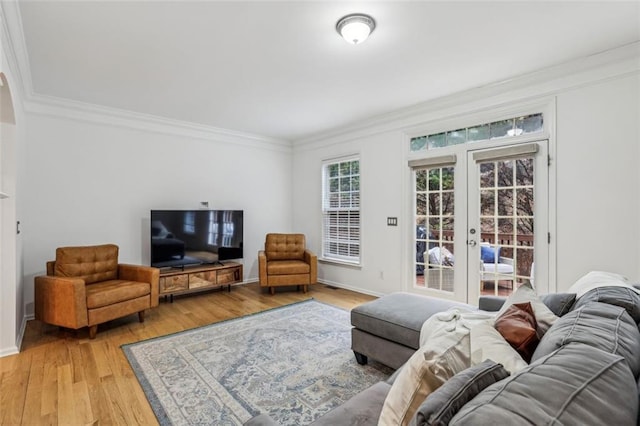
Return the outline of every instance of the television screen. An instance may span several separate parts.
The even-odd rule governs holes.
[[[243,258],[243,210],[151,210],[151,266],[158,267],[180,267],[186,265],[192,265],[212,263],[218,263],[224,260]]]

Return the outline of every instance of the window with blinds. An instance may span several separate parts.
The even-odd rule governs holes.
[[[350,157],[323,163],[323,193],[322,197],[323,219],[323,237],[322,258],[356,264],[360,264],[360,172],[359,157]]]

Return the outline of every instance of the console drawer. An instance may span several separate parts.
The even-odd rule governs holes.
[[[189,289],[202,287],[215,285],[216,281],[217,271],[213,270],[214,271],[205,271],[194,273],[189,274]]]
[[[159,289],[160,293],[164,293],[168,292],[181,290],[185,290],[189,288],[189,278],[188,274],[182,274],[178,275],[175,275],[163,277],[160,277],[159,282]]]
[[[217,284],[228,284],[232,283],[237,282],[241,279],[240,274],[240,268],[234,268],[232,269],[227,269],[218,271],[217,280]]]

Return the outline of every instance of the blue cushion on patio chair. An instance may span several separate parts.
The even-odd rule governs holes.
[[[481,258],[484,263],[495,263],[499,262],[500,255],[500,251],[501,247],[496,247],[481,245]]]

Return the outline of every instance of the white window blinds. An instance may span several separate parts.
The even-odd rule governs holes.
[[[331,161],[323,163],[323,193],[322,197],[323,219],[323,237],[322,258],[356,264],[360,264],[360,165],[358,157],[350,157]]]

